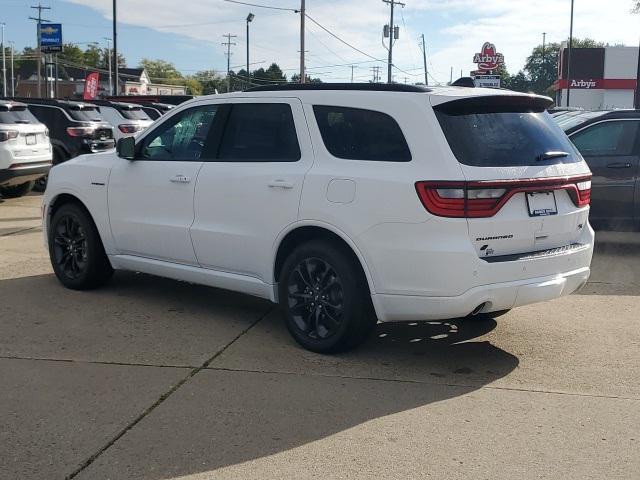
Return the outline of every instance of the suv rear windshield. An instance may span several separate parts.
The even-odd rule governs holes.
[[[25,106],[15,106],[10,109],[5,106],[0,106],[0,124],[28,124],[39,123],[37,119],[33,115]]]
[[[132,109],[123,108],[119,108],[118,110],[124,118],[131,120],[150,120],[150,117],[141,108],[137,107]]]
[[[440,125],[454,154],[459,162],[466,165],[478,167],[493,167],[543,165],[580,162],[581,158],[562,130],[547,112],[537,107],[531,108],[525,106],[490,104],[466,107],[461,102],[460,107],[448,108],[446,104],[434,107]]]
[[[102,121],[103,119],[99,111],[96,107],[90,106],[81,107],[72,107],[68,109],[68,113],[73,120],[82,121]]]

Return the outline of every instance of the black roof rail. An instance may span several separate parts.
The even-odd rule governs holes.
[[[143,105],[139,103],[107,100],[94,99],[89,102],[93,104],[99,106],[108,106],[116,108],[133,109],[140,109]]]
[[[47,98],[18,97],[14,97],[12,98],[3,98],[3,100],[12,100],[20,102],[27,104],[50,105],[66,105],[71,106],[86,105],[90,105],[90,102],[82,100]]]
[[[357,91],[375,91],[398,92],[405,92],[426,93],[432,91],[427,87],[414,85],[398,84],[368,83],[306,83],[304,84],[294,83],[286,84],[268,85],[253,87],[244,91],[249,92],[284,91],[319,91],[334,90]]]

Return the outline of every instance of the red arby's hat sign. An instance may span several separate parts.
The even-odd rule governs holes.
[[[489,71],[497,69],[499,65],[504,63],[504,59],[503,54],[497,53],[495,45],[489,42],[485,42],[482,47],[481,52],[475,54],[473,60],[474,63],[478,64],[478,69],[484,71]]]

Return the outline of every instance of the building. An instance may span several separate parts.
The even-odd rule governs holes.
[[[639,48],[620,46],[597,48],[573,48],[571,55],[570,81],[567,77],[568,57],[568,49],[565,41],[560,49],[559,70],[559,77],[554,87],[557,92],[556,102],[558,106],[580,107],[587,109],[605,109],[634,108]],[[570,85],[569,105],[567,105],[567,89]]]

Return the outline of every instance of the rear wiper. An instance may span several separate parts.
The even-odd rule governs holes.
[[[539,154],[536,158],[536,160],[539,161],[547,160],[557,158],[566,157],[570,155],[568,152],[560,151],[550,151]]]

